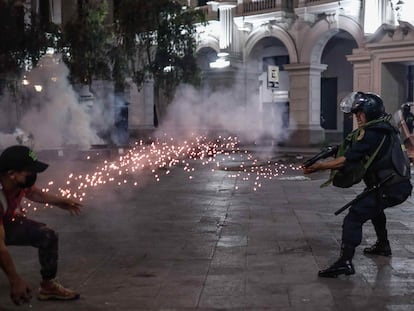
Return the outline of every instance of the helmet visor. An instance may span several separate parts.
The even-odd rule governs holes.
[[[340,106],[341,111],[345,113],[350,113],[353,107],[353,103],[354,103],[357,92],[351,92],[342,99],[339,106]]]

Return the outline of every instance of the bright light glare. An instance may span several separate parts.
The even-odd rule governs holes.
[[[220,68],[224,68],[230,66],[230,61],[226,60],[222,58],[218,58],[215,62],[211,62],[210,64],[210,68],[214,68],[215,69]]]
[[[169,65],[163,68],[164,73],[165,72],[171,72],[173,70],[173,66]]]
[[[41,92],[43,87],[41,86],[43,85],[34,85],[34,88],[36,92]]]
[[[24,85],[28,85],[31,83],[29,81],[25,76],[22,81],[22,84]]]
[[[400,4],[400,20],[405,21],[412,23],[414,22],[414,1],[410,0],[406,0]]]
[[[225,52],[221,52],[217,53],[217,55],[219,58],[223,58],[229,55],[229,53]]]
[[[49,55],[54,55],[55,51],[56,50],[52,47],[48,47],[46,51],[46,54]]]
[[[364,26],[364,32],[367,33],[374,33],[378,28],[381,24],[381,17],[379,13],[379,11],[378,4],[376,0],[366,0],[365,3],[365,10],[364,15],[365,13]]]

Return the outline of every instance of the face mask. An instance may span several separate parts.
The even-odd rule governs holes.
[[[23,189],[32,187],[35,183],[37,178],[37,174],[35,173],[32,174],[27,176],[24,183],[18,183],[18,186]]]

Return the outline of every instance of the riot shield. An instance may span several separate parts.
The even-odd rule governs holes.
[[[400,133],[401,139],[406,149],[411,162],[414,162],[414,134],[410,133],[410,132],[404,119],[401,109],[394,114],[394,118],[395,122],[398,126]]]

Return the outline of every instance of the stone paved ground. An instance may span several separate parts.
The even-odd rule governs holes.
[[[312,176],[312,180],[304,179],[300,171],[289,170],[283,175],[271,179],[260,178],[261,187],[254,191],[257,180],[235,170],[237,160],[227,159],[229,170],[212,170],[209,166],[197,164],[193,173],[180,166],[163,175],[160,182],[156,182],[152,174],[141,173],[139,178],[140,186],[134,187],[130,181],[136,177],[126,176],[127,183],[119,185],[106,185],[88,192],[83,213],[80,217],[72,217],[55,208],[28,212],[30,217],[47,223],[59,232],[60,240],[59,280],[63,283],[82,292],[81,300],[71,302],[40,302],[34,299],[30,305],[14,307],[9,300],[7,279],[0,273],[0,310],[85,310],[276,310],[285,311],[376,310],[414,310],[414,211],[412,199],[400,206],[388,211],[388,223],[393,253],[393,258],[365,257],[361,249],[376,240],[371,224],[365,225],[363,244],[357,250],[354,262],[357,271],[355,276],[333,279],[319,279],[316,272],[331,263],[338,255],[343,214],[334,217],[333,212],[355,196],[363,188],[359,186],[350,189],[318,188],[327,175],[323,173]],[[39,280],[37,255],[34,249],[10,247],[20,272],[35,289]],[[85,161],[57,162],[52,160],[51,168],[40,177],[40,184],[52,179],[62,183],[68,171],[89,172],[96,163]]]

